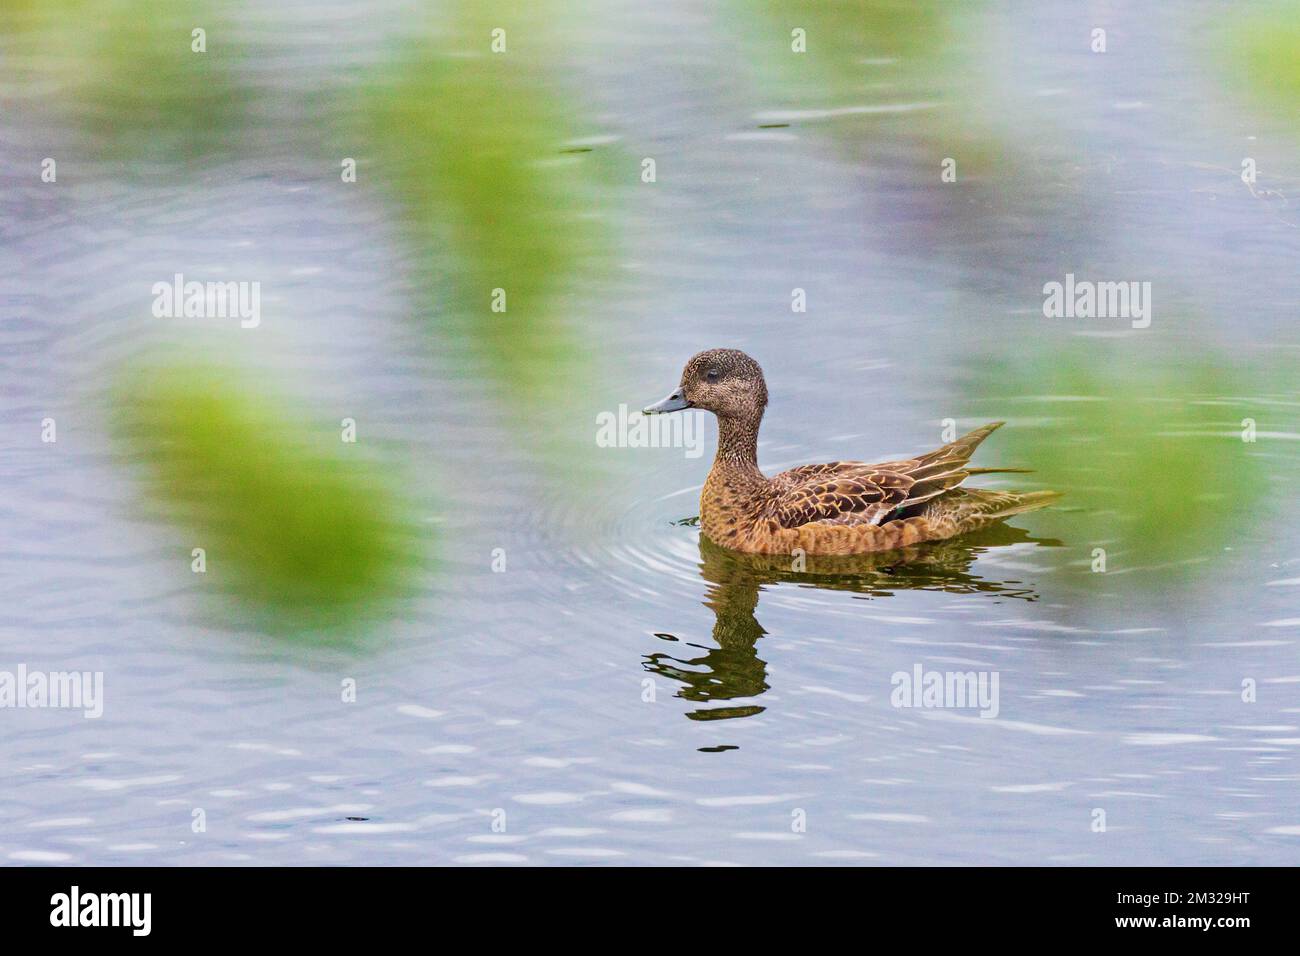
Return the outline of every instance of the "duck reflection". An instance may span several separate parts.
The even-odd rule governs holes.
[[[806,556],[797,561],[789,555],[748,554],[723,549],[700,535],[701,575],[707,583],[704,604],[714,612],[713,647],[689,643],[684,646],[703,652],[698,657],[664,652],[646,655],[644,669],[682,683],[678,696],[694,702],[716,705],[686,713],[692,720],[718,720],[759,714],[765,708],[751,703],[731,705],[724,702],[753,700],[768,689],[766,662],[758,656],[757,641],[767,633],[754,615],[763,587],[787,583],[808,587],[851,592],[870,597],[888,597],[901,590],[926,590],[957,594],[985,593],[1029,601],[1038,597],[1031,587],[1017,581],[994,581],[971,573],[971,566],[977,556],[992,548],[1024,543],[1050,547],[1060,546],[1060,541],[1033,537],[1021,529],[1002,524],[962,537],[893,551],[849,556]],[[674,635],[658,634],[662,640],[679,641]]]

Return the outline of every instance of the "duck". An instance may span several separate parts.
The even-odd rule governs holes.
[[[968,464],[977,447],[1005,422],[991,422],[929,452],[908,459],[875,463],[840,461],[802,465],[767,478],[758,466],[757,437],[769,397],[762,369],[754,359],[737,349],[719,348],[699,352],[686,363],[678,387],[664,399],[643,409],[646,416],[695,409],[712,412],[718,419],[718,448],[701,493],[699,526],[703,535],[719,546],[738,552],[781,555],[849,555],[908,548],[926,542],[948,539],[986,528],[1011,516],[1043,508],[1061,496],[1053,491],[1017,492],[960,487],[974,474],[1026,471],[1013,468],[972,468]]]

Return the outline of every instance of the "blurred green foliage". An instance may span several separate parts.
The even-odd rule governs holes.
[[[142,462],[150,478],[151,500],[161,503],[169,517],[192,534],[185,546],[205,548],[209,581],[232,585],[237,597],[289,614],[294,622],[316,625],[398,592],[419,559],[418,530],[407,502],[375,466],[359,459],[356,445],[343,443],[333,421],[322,427],[284,412],[285,400],[213,366],[174,364],[136,367],[120,384],[115,405],[122,410],[118,435],[132,461]]]
[[[1280,0],[1280,2],[1262,3],[1234,9],[1223,43],[1229,70],[1252,97],[1293,121],[1300,117],[1300,0]]]
[[[554,35],[555,27],[544,23],[525,29],[509,3],[458,4],[458,17],[445,35],[408,44],[397,61],[365,89],[358,138],[374,152],[369,174],[399,206],[402,226],[427,263],[423,276],[439,326],[476,343],[489,373],[513,402],[512,411],[531,424],[550,409],[570,410],[574,382],[583,376],[584,346],[567,321],[567,297],[580,281],[600,276],[608,266],[611,233],[607,203],[586,202],[585,193],[601,165],[589,152],[564,153],[565,142],[577,133],[571,104],[555,96],[557,81],[539,62],[539,37]],[[491,53],[492,30],[504,28],[505,52]],[[449,283],[442,274],[449,249],[457,269]],[[493,311],[495,289],[504,293],[504,311]],[[437,300],[438,289],[450,291],[450,302]],[[549,4],[529,11],[535,19]]]
[[[240,46],[232,41],[234,27],[229,5],[205,0],[6,0],[0,26],[19,49],[32,54],[36,69],[49,72],[48,82],[62,93],[61,106],[75,112],[97,148],[124,156],[169,163],[234,151],[239,144],[232,134],[255,95],[238,82],[242,57]],[[194,52],[192,30],[204,29],[206,52]]]
[[[1073,533],[1061,535],[1086,551],[1106,540],[1110,572],[1140,567],[1159,571],[1160,577],[1190,576],[1199,561],[1215,557],[1234,543],[1246,523],[1259,519],[1268,501],[1263,468],[1253,453],[1260,446],[1242,441],[1241,421],[1258,413],[1242,395],[1258,394],[1264,377],[1185,349],[1172,360],[1167,349],[1154,344],[1117,346],[1091,342],[1051,354],[1026,354],[1012,363],[1004,354],[980,365],[986,407],[1006,416],[1047,417],[1039,427],[1010,427],[998,433],[996,464],[1033,468],[1033,484],[1066,493],[1059,507],[1080,516]]]
[[[981,238],[990,231],[1015,237],[1033,219],[1036,232],[1025,241],[1038,241],[1042,222],[1056,223],[1055,209],[1070,204],[1072,187],[1059,173],[1070,165],[1056,144],[1057,133],[1050,123],[1026,123],[1026,113],[999,84],[1000,71],[988,68],[1009,54],[1012,17],[996,5],[976,0],[730,0],[753,63],[777,114],[789,114],[791,127],[807,127],[826,137],[849,162],[884,174],[870,201],[882,204],[882,218],[910,226],[899,240],[913,252],[919,243],[934,252],[983,269]],[[957,187],[935,190],[942,159],[954,159]],[[791,30],[805,30],[806,52],[794,52]]]
[[[807,70],[815,77],[819,89],[832,96],[859,93],[873,75],[865,60],[900,60],[903,69],[918,71],[923,67],[932,70],[951,48],[957,35],[954,16],[960,8],[940,0],[732,0],[737,16],[757,38],[762,27],[760,48],[768,49],[761,65],[779,72],[787,80]],[[794,29],[804,30],[805,52],[797,53],[792,49]]]
[[[413,313],[435,315],[439,342],[470,342],[507,398],[520,433],[549,436],[538,445],[562,459],[555,422],[572,417],[588,350],[566,322],[567,297],[582,278],[602,275],[610,260],[609,210],[583,201],[593,172],[608,173],[599,156],[564,149],[576,132],[570,98],[557,91],[555,43],[563,43],[559,4],[454,1],[440,9],[428,36],[407,41],[394,59],[366,72],[359,103],[332,96],[322,117],[333,127],[347,126],[348,154],[362,157],[363,177],[387,190],[414,250],[423,298]],[[118,393],[134,458],[148,463],[171,517],[203,539],[214,568],[233,571],[237,594],[268,607],[352,607],[396,590],[411,561],[393,534],[411,521],[395,492],[361,465],[303,443],[270,396],[260,398],[210,368],[158,367]],[[246,84],[248,52],[229,4],[202,0],[5,0],[0,22],[10,48],[21,53],[99,154],[127,160],[123,169],[156,169],[255,149],[257,90]],[[505,52],[493,52],[494,30],[504,28]],[[204,29],[205,53],[193,49],[195,28]],[[503,290],[505,311],[492,310],[496,289]]]

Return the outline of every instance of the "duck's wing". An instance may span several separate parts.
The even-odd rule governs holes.
[[[770,496],[766,508],[767,516],[783,528],[794,528],[815,522],[846,524],[878,524],[907,501],[915,481],[902,471],[888,470],[863,462],[834,462],[826,465],[803,466],[777,475],[772,479]]]
[[[781,527],[792,528],[811,523],[878,525],[891,516],[932,499],[958,486],[972,473],[964,467],[980,442],[1003,423],[997,422],[980,428],[934,451],[910,459],[873,464],[858,462],[835,462],[797,467],[773,477],[767,510],[768,517]]]

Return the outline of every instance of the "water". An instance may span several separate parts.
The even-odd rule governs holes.
[[[928,94],[887,73],[855,106],[896,106],[897,112],[802,115],[805,101],[732,79],[730,39],[688,7],[610,3],[577,33],[578,100],[630,157],[628,183],[605,196],[622,236],[616,275],[575,294],[570,314],[589,362],[559,440],[587,450],[563,482],[468,362],[468,346],[429,334],[416,266],[375,191],[339,189],[332,145],[306,157],[293,129],[290,91],[333,84],[342,35],[349,65],[383,64],[384,17],[314,2],[276,15],[314,28],[267,44],[258,80],[282,94],[263,103],[258,150],[175,177],[124,176],[114,163],[81,155],[29,85],[0,135],[4,250],[0,307],[0,668],[103,671],[104,716],[57,710],[0,711],[0,861],[121,864],[480,863],[1283,864],[1297,861],[1300,792],[1300,551],[1294,490],[1300,458],[1294,385],[1214,395],[1232,431],[1240,403],[1259,410],[1267,438],[1245,450],[1263,471],[1262,513],[1180,560],[1207,567],[1182,588],[1113,551],[1107,576],[1087,573],[1092,548],[1114,536],[1106,517],[1063,506],[899,561],[811,562],[805,570],[712,549],[691,523],[708,462],[677,449],[595,449],[596,415],[661,398],[694,350],[740,346],[764,363],[772,396],[759,454],[768,473],[805,461],[894,458],[937,445],[941,419],[1010,422],[981,449],[979,464],[1004,463],[1007,432],[1036,429],[1044,446],[1075,440],[1068,392],[989,395],[976,345],[1014,356],[1020,346],[1123,333],[1123,326],[1043,321],[1040,286],[1066,273],[1152,280],[1165,354],[1207,337],[1232,362],[1295,359],[1296,216],[1282,199],[1253,197],[1237,179],[1241,155],[1254,154],[1282,194],[1298,181],[1284,126],[1250,121],[1215,97],[1191,41],[1214,8],[1132,11],[1110,28],[1145,55],[1113,51],[1104,66],[1058,38],[1078,25],[1063,3],[1011,24],[1006,108],[1043,126],[1020,142],[1067,144],[1033,182],[996,184],[993,226],[942,198],[914,146]],[[402,464],[440,559],[408,602],[357,626],[357,646],[303,646],[240,625],[188,570],[190,542],[142,510],[134,467],[110,442],[100,385],[144,344],[186,342],[193,327],[160,328],[148,311],[150,285],[177,272],[261,279],[264,320],[255,335],[212,322],[206,333],[306,401],[323,424],[347,417]],[[923,670],[997,672],[1000,714],[892,707],[893,674]],[[851,155],[833,145],[837,124],[865,124],[876,149]],[[40,155],[68,155],[55,193],[29,174]],[[635,182],[640,156],[660,158],[655,186]],[[789,312],[791,288],[808,290],[808,315]],[[39,442],[44,417],[58,421],[58,443]],[[1256,681],[1257,701],[1242,702],[1242,680]],[[1133,488],[1132,510],[1160,489]]]

